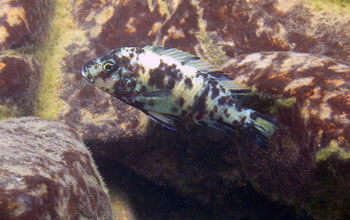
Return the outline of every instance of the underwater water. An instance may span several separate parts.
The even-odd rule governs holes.
[[[193,198],[180,196],[174,189],[165,185],[158,185],[151,182],[145,178],[137,175],[125,166],[108,161],[97,161],[97,165],[108,187],[111,191],[112,208],[118,210],[117,219],[131,219],[160,220],[164,219],[171,220],[185,220],[196,219],[207,220],[211,219],[220,220],[263,220],[267,219],[274,220],[282,219],[289,220],[311,220],[312,218],[307,216],[306,212],[298,212],[289,207],[274,203],[262,195],[258,193],[250,186],[228,189],[232,192],[228,193],[221,204],[215,204],[211,203],[206,205]],[[124,213],[119,211],[124,209]]]
[[[347,220],[350,216],[350,2],[343,0],[222,0],[214,1],[190,0],[0,0],[0,220],[73,220],[77,219],[126,220],[230,219],[245,220]]]

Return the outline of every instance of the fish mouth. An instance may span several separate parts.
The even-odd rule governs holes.
[[[92,76],[92,75],[89,70],[88,65],[85,64],[82,69],[81,73],[85,79],[86,78],[90,83],[94,83],[95,80],[94,79]]]

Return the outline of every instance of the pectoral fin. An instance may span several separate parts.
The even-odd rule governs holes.
[[[159,123],[165,127],[171,130],[175,131],[176,129],[175,121],[179,119],[174,116],[170,114],[166,114],[168,113],[168,105],[166,105],[167,100],[169,100],[169,96],[171,96],[171,90],[156,90],[158,91],[145,92],[141,95],[136,98],[136,102],[137,101],[144,104],[144,105],[141,110],[153,120]]]
[[[164,114],[170,113],[168,107],[169,107],[171,103],[166,104],[170,100],[169,96],[171,96],[171,90],[161,90],[157,91],[147,92],[141,94],[140,96],[136,97],[136,101],[140,103],[143,103],[144,105],[142,108],[142,110],[152,111],[157,112],[166,113]]]
[[[152,111],[148,111],[144,110],[143,112],[147,115],[153,120],[159,123],[163,126],[171,130],[176,131],[176,126],[175,122],[176,118],[175,118],[170,115],[160,113]]]
[[[171,90],[167,89],[168,90],[159,90],[155,91],[147,92],[142,93],[142,96],[145,97],[161,97],[166,98],[170,96],[171,96]]]

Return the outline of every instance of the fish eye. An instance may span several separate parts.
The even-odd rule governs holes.
[[[103,70],[108,73],[112,72],[115,68],[115,64],[111,62],[105,62],[102,67],[103,67]]]

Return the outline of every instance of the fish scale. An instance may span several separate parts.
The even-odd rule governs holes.
[[[82,75],[97,87],[119,99],[139,109],[156,121],[170,129],[176,130],[176,122],[192,122],[199,125],[218,130],[232,137],[237,137],[237,132],[245,134],[262,147],[267,147],[269,138],[275,131],[274,120],[270,117],[248,108],[244,107],[251,93],[249,88],[227,77],[215,67],[204,61],[190,54],[174,48],[166,49],[161,47],[147,46],[143,48],[127,47],[111,50],[101,56],[88,61],[82,69]]]

